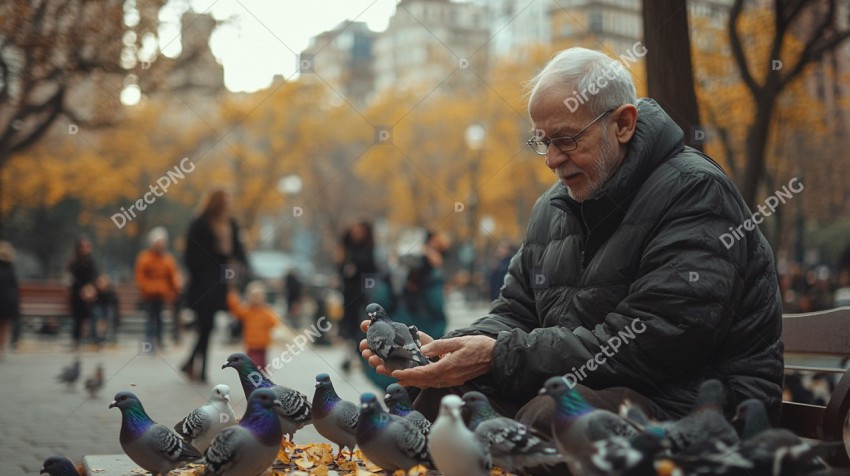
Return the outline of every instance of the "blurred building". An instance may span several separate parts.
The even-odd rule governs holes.
[[[642,29],[641,0],[561,0],[552,5],[550,11],[552,42],[558,49],[579,46],[600,50],[615,56],[632,49],[634,43],[642,39],[643,35]]]
[[[182,50],[179,58],[180,66],[171,70],[166,84],[168,89],[172,91],[186,91],[191,90],[192,94],[213,96],[225,91],[223,67],[212,53],[209,44],[210,38],[218,23],[210,14],[202,13],[195,13],[190,10],[183,14],[181,21],[181,36]]]
[[[390,88],[407,89],[422,87],[429,89],[439,87],[454,89],[470,84],[470,75],[456,74],[459,69],[469,69],[483,76],[486,72],[489,53],[487,44],[490,32],[486,9],[480,5],[472,3],[456,3],[449,0],[401,0],[385,31],[378,34],[375,44],[375,88],[377,92]]]
[[[335,28],[311,38],[308,48],[301,52],[300,59],[301,78],[305,80],[316,80],[323,82],[354,105],[365,105],[374,91],[373,48],[376,34],[363,22],[344,21]]]
[[[524,48],[535,45],[550,45],[552,41],[552,23],[550,15],[554,4],[553,0],[480,0],[481,4],[487,8],[488,21],[491,26],[490,52],[495,59],[516,55]]]

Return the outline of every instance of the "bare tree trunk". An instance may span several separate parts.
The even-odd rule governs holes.
[[[694,130],[700,123],[693,78],[693,71],[690,48],[687,3],[681,0],[643,0],[643,17],[644,45],[647,51],[646,62],[648,94],[660,104],[685,133],[685,143],[702,151],[702,137],[695,137]]]

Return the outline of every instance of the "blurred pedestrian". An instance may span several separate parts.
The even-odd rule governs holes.
[[[445,255],[450,246],[451,242],[448,236],[441,232],[427,231],[422,255],[414,258],[410,264],[400,295],[400,305],[397,310],[395,320],[418,326],[419,330],[431,336],[443,336],[446,331],[447,321],[444,308],[444,288],[445,280],[442,268]]]
[[[12,349],[16,346],[17,338],[15,329],[20,318],[20,292],[14,266],[14,250],[11,244],[6,241],[0,241],[0,359],[4,357],[6,343],[8,336],[10,326],[13,326]]]
[[[290,323],[295,322],[300,314],[300,308],[304,290],[304,286],[300,278],[299,278],[297,270],[293,268],[286,273],[284,280],[284,290],[287,306],[287,311],[286,315],[290,322]]]
[[[100,274],[95,281],[95,287],[97,291],[97,298],[92,307],[92,314],[99,327],[98,331],[98,343],[106,342],[117,343],[117,333],[121,318],[120,313],[120,308],[118,296],[107,274]]]
[[[173,302],[179,293],[181,285],[181,279],[174,257],[167,251],[168,233],[164,227],[156,227],[149,232],[148,237],[149,247],[138,254],[135,269],[135,279],[140,292],[143,305],[147,315],[146,332],[146,341],[149,346],[147,350],[154,350],[156,346],[163,347],[162,328],[162,312],[167,303]]]
[[[252,359],[258,368],[262,370],[266,367],[266,353],[271,341],[272,330],[279,322],[278,317],[266,302],[266,287],[261,281],[253,281],[246,287],[247,306],[241,303],[238,294],[234,291],[228,292],[228,307],[230,311],[243,325],[243,341],[247,355]]]
[[[509,243],[505,242],[501,242],[497,247],[496,252],[497,263],[491,271],[489,278],[489,298],[491,301],[495,300],[499,297],[501,288],[504,283],[504,279],[508,271],[510,261],[515,251]]]
[[[228,284],[234,282],[247,267],[246,257],[239,235],[239,229],[236,221],[231,214],[231,199],[229,193],[221,189],[212,192],[207,198],[199,215],[190,225],[186,241],[185,262],[189,277],[189,282],[186,297],[186,306],[195,312],[195,324],[198,334],[197,344],[180,370],[192,377],[206,383],[206,375],[209,339],[214,326],[214,318],[216,313],[227,309]],[[200,373],[196,367],[196,359],[201,361]]]
[[[88,237],[82,236],[75,243],[73,257],[68,266],[72,279],[70,291],[71,310],[73,319],[73,327],[72,331],[73,345],[75,349],[79,348],[83,338],[86,326],[91,325],[92,313],[92,306],[97,298],[97,292],[94,282],[98,275],[97,268],[92,256],[92,246]]]
[[[365,307],[369,301],[367,290],[364,286],[364,275],[376,275],[377,269],[374,254],[374,244],[372,226],[370,222],[363,221],[348,228],[342,236],[338,264],[338,268],[342,284],[343,294],[343,315],[340,327],[340,335],[346,342],[346,349],[345,358],[341,366],[344,372],[349,372],[352,361],[359,358],[358,344],[361,332],[359,326],[360,322],[365,318]]]

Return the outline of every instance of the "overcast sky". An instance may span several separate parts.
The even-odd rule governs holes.
[[[160,33],[164,53],[172,57],[179,52],[179,16],[189,5],[195,12],[209,12],[218,20],[230,20],[218,28],[211,38],[212,52],[224,66],[225,86],[230,90],[252,92],[269,86],[275,74],[282,74],[287,78],[292,77],[297,67],[297,54],[308,46],[311,37],[330,29],[347,19],[366,22],[372,30],[383,31],[395,10],[396,0],[173,0],[161,13],[160,18],[164,23]]]

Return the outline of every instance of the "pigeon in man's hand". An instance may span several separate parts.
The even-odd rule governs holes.
[[[419,335],[414,336],[415,326],[409,327],[403,324],[392,321],[382,306],[371,302],[366,308],[367,315],[371,322],[367,331],[366,341],[370,349],[384,361],[384,366],[390,371],[412,368],[430,363],[417,344]]]
[[[489,476],[492,468],[492,463],[488,444],[481,441],[466,426],[461,415],[461,407],[465,404],[459,396],[451,394],[442,398],[438,417],[435,421],[428,442],[428,448],[437,469],[447,476]]]
[[[274,410],[281,404],[272,389],[256,389],[249,398],[246,411],[238,425],[229,427],[221,431],[213,440],[204,455],[205,467],[204,476],[254,476],[262,474],[272,465],[280,449],[280,443],[283,435],[278,416]]]
[[[417,465],[430,463],[427,447],[427,437],[419,431],[413,423],[403,418],[390,415],[384,411],[374,394],[365,392],[361,397],[361,404],[356,433],[358,446],[364,455],[372,462],[387,471],[392,472],[400,469],[406,471]]]
[[[52,456],[43,461],[43,467],[39,474],[46,474],[50,476],[79,476],[78,470],[70,460],[64,457],[56,456]]]
[[[206,404],[194,410],[174,426],[177,433],[193,446],[202,452],[206,450],[215,436],[224,429],[235,424],[236,420],[231,404],[228,385],[221,384],[214,387]]]
[[[234,368],[238,373],[246,399],[250,398],[251,393],[258,388],[268,388],[273,390],[277,399],[281,402],[281,406],[275,406],[275,410],[280,418],[282,431],[291,442],[296,431],[312,423],[312,412],[310,402],[305,394],[284,386],[276,385],[261,372],[247,355],[243,353],[233,353],[228,358],[222,369],[229,367]]]
[[[58,382],[65,383],[68,389],[73,389],[74,385],[80,376],[81,370],[81,363],[79,357],[69,366],[64,368],[61,373],[57,376]]]
[[[128,457],[142,468],[154,474],[166,474],[176,468],[201,458],[201,454],[198,450],[187,443],[175,432],[164,425],[154,422],[147,414],[138,398],[132,393],[125,390],[116,394],[114,401],[108,406],[119,408],[122,414],[122,421],[119,440],[122,448]]]
[[[343,448],[348,448],[351,453],[356,445],[356,429],[359,413],[358,406],[354,403],[343,400],[338,396],[328,374],[321,373],[316,376],[317,383],[312,403],[313,421],[314,426],[318,433],[340,447],[336,458],[341,458]]]
[[[104,370],[102,365],[98,364],[95,371],[94,375],[85,381],[85,388],[91,398],[96,398],[98,393],[103,386],[104,382]]]
[[[606,472],[599,471],[592,459],[598,449],[593,443],[615,437],[622,437],[630,441],[638,436],[638,430],[620,416],[609,411],[594,408],[582,398],[580,394],[571,388],[563,377],[550,377],[540,391],[540,395],[547,395],[555,401],[555,411],[552,422],[552,433],[557,447],[569,466],[572,474],[593,475],[606,475]]]
[[[392,383],[386,389],[387,393],[384,398],[384,401],[390,414],[402,417],[412,422],[427,436],[430,432],[431,424],[419,411],[413,409],[411,399],[406,389],[397,383]]]
[[[462,400],[470,415],[469,427],[480,441],[487,446],[492,458],[493,464],[507,472],[520,473],[528,469],[545,465],[553,465],[564,462],[556,447],[537,435],[525,425],[517,421],[500,415],[493,409],[486,396],[479,392],[474,391],[465,393]]]

